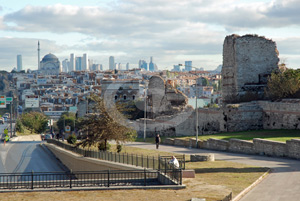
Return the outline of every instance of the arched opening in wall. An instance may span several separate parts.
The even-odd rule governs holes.
[[[119,99],[118,98],[117,94],[116,96],[115,94],[115,100]]]
[[[133,94],[132,99],[133,100],[135,100],[135,96]]]
[[[125,96],[124,94],[123,99],[126,100],[127,98],[126,94]]]

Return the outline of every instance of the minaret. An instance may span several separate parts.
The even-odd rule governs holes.
[[[38,70],[40,70],[40,44],[38,40],[38,50],[37,48],[38,52]]]

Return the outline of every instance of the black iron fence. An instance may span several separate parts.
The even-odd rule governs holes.
[[[128,186],[141,186],[160,185],[165,183],[177,185],[181,185],[183,180],[177,180],[177,176],[182,174],[180,169],[167,170],[168,178],[159,171],[155,170],[145,170],[122,171],[112,170],[92,172],[37,172],[15,173],[4,173],[0,174],[0,189],[26,189],[49,188],[53,188],[94,187]],[[171,182],[165,181],[169,179]]]
[[[93,151],[87,150],[67,144],[63,142],[53,139],[48,139],[47,142],[51,143],[63,148],[87,157],[97,158],[99,159],[111,161],[120,163],[133,165],[145,168],[151,168],[155,170],[159,170],[163,171],[171,169],[173,169],[173,166],[168,163],[170,161],[171,157],[172,156],[164,156],[152,157],[141,155],[136,154],[120,153],[111,152],[103,151]],[[181,169],[185,169],[185,155],[177,155],[174,157],[176,157],[179,163],[179,168]]]

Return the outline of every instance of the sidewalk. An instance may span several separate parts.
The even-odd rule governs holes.
[[[200,149],[191,149],[183,147],[172,146],[164,145],[160,145],[159,150],[181,154],[213,153],[215,155],[215,159],[222,160],[230,161],[249,165],[272,168],[273,172],[264,180],[253,189],[240,200],[244,201],[284,201],[295,201],[300,200],[300,161],[288,159],[253,155],[248,155],[231,153]],[[132,142],[125,145],[128,146],[137,147],[147,149],[156,149],[155,144],[152,144],[140,142]]]

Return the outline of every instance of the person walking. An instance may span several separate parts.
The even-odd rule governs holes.
[[[161,140],[159,134],[156,134],[155,140],[156,144],[156,149],[160,148],[159,147],[159,145]]]

